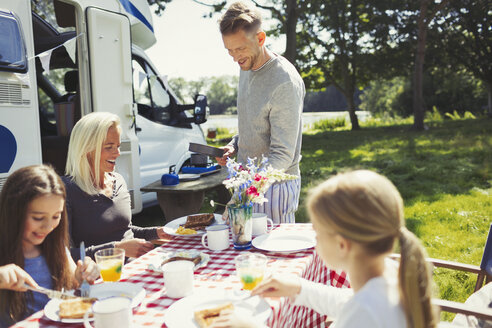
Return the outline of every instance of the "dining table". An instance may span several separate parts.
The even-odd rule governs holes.
[[[178,300],[167,297],[162,272],[153,269],[152,264],[160,261],[164,254],[171,252],[177,252],[196,251],[208,254],[209,262],[194,271],[194,291],[206,289],[215,290],[240,290],[242,285],[236,274],[234,258],[246,251],[233,249],[232,242],[229,248],[221,251],[212,251],[204,247],[199,236],[170,236],[161,241],[153,250],[124,265],[120,281],[127,282],[141,286],[145,291],[145,296],[140,304],[133,309],[133,321],[134,327],[166,327],[166,312]],[[252,247],[249,252],[265,254],[268,258],[267,271],[271,275],[286,274],[295,275],[315,282],[341,288],[351,287],[344,271],[327,269],[314,247],[287,252],[268,251]],[[297,306],[288,298],[264,298],[273,311],[266,322],[266,326],[283,328],[292,327],[325,327],[326,316],[320,314],[304,306]],[[13,327],[24,328],[41,327],[45,328],[58,327],[82,327],[84,324],[68,324],[48,319],[42,310],[13,325]],[[299,223],[295,224],[276,224],[270,233],[295,233],[300,235],[313,234],[312,224],[308,223]]]

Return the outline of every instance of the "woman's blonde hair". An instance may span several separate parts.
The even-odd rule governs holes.
[[[436,314],[431,302],[431,283],[432,275],[431,268],[425,261],[426,253],[418,238],[404,226],[404,216],[403,201],[396,187],[385,177],[374,172],[366,170],[358,170],[339,174],[322,183],[311,191],[307,203],[309,214],[322,224],[328,224],[335,232],[348,239],[360,244],[364,245],[369,254],[382,254],[391,252],[394,246],[394,242],[398,238],[400,242],[401,258],[399,273],[399,282],[401,298],[406,315],[408,328],[436,327]]]
[[[95,112],[84,116],[77,122],[72,131],[69,144],[65,174],[71,176],[77,185],[85,192],[91,195],[98,194],[97,184],[100,179],[100,161],[102,146],[107,136],[108,131],[112,126],[121,131],[119,117],[114,114],[106,112]],[[94,173],[91,169],[91,163],[94,167]]]

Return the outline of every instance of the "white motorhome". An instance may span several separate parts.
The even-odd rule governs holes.
[[[142,204],[152,203],[155,199],[155,193],[142,194],[139,188],[160,178],[174,164],[178,169],[190,159],[189,142],[206,144],[205,139],[199,124],[206,121],[206,97],[198,96],[194,105],[180,105],[167,84],[165,77],[161,76],[144,51],[155,43],[150,8],[145,0],[0,0],[0,189],[9,174],[23,166],[47,162],[53,164],[60,175],[64,173],[69,134],[76,121],[82,116],[94,111],[109,111],[118,115],[122,123],[121,155],[117,160],[116,170],[124,176],[132,196],[132,206],[134,214],[142,210]]]

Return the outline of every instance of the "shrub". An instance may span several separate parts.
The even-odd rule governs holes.
[[[346,126],[346,122],[345,117],[336,117],[338,118],[330,119],[325,119],[317,121],[312,124],[312,129],[315,130],[327,131],[328,130],[334,130],[338,128],[341,128]]]

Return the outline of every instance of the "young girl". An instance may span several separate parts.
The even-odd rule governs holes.
[[[8,326],[43,308],[49,299],[43,294],[27,291],[23,283],[33,286],[39,285],[43,287],[58,290],[76,288],[85,278],[90,284],[99,277],[99,272],[94,262],[87,257],[84,263],[78,261],[77,266],[72,260],[68,250],[67,217],[65,207],[65,193],[64,184],[52,168],[44,165],[23,167],[11,174],[3,187],[0,199],[0,327]]]
[[[307,205],[309,213],[317,238],[316,250],[328,267],[345,270],[348,274],[352,289],[343,289],[322,285],[298,278],[268,278],[254,290],[251,294],[269,297],[289,296],[294,299],[294,304],[307,306],[323,314],[336,318],[332,328],[379,327],[395,328],[400,327],[419,328],[436,326],[436,318],[431,303],[431,273],[425,261],[425,252],[419,241],[404,225],[403,201],[395,186],[385,177],[371,171],[361,170],[337,175],[311,190]],[[234,320],[239,320],[232,314],[228,314],[216,322],[215,327],[238,326]],[[387,255],[393,250],[395,240],[399,241],[401,256],[400,264],[387,259]]]

